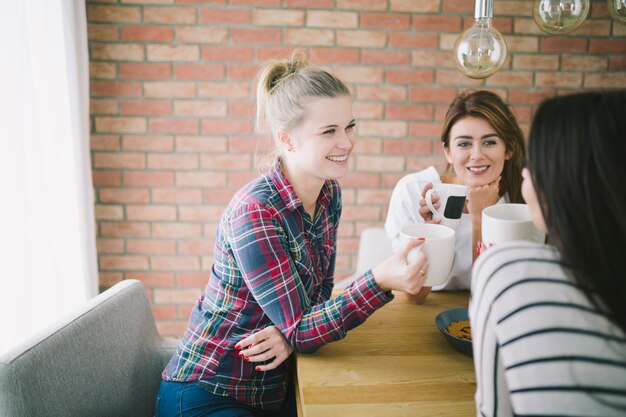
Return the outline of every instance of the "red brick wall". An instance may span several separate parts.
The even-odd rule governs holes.
[[[581,89],[626,87],[626,27],[610,21],[604,1],[594,2],[589,18],[573,35],[558,38],[541,34],[531,16],[532,1],[495,1],[495,27],[505,35],[510,54],[503,70],[485,81],[469,80],[456,71],[449,51],[461,30],[472,24],[473,0],[88,0],[93,175],[96,198],[100,284],[104,288],[129,277],[142,280],[148,289],[161,333],[180,336],[191,308],[206,281],[211,264],[215,229],[221,213],[235,190],[257,175],[255,153],[266,148],[267,139],[253,133],[254,95],[253,77],[260,63],[270,58],[288,56],[295,46],[309,47],[317,63],[327,66],[347,81],[354,93],[359,135],[351,175],[343,181],[344,205],[337,261],[338,277],[345,277],[353,270],[360,231],[367,226],[382,225],[393,184],[405,173],[443,162],[437,138],[447,106],[457,93],[468,87],[488,88],[504,96],[512,105],[525,131],[536,104],[545,97]]]

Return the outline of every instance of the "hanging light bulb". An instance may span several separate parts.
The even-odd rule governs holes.
[[[503,37],[497,30],[492,27],[493,7],[493,0],[476,0],[475,5],[475,21],[473,26],[461,34],[455,43],[453,52],[454,60],[460,72],[471,78],[478,79],[486,78],[492,75],[500,69],[504,63],[507,53],[506,43]]]
[[[537,26],[546,33],[553,35],[568,34],[581,25],[586,18],[590,8],[590,4],[589,0],[534,0],[533,9],[533,17]]]
[[[621,24],[626,25],[626,0],[608,0],[608,6],[609,12],[615,21]]]

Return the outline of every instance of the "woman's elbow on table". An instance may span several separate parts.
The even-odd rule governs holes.
[[[329,340],[329,335],[325,334],[323,328],[319,328],[317,334],[318,335],[311,335],[306,338],[301,338],[296,334],[292,337],[290,341],[291,345],[296,352],[301,353],[315,353],[319,349],[325,345],[332,342],[343,339],[345,337],[345,333],[341,334],[340,336],[336,335]]]

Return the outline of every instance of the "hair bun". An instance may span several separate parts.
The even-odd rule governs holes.
[[[309,66],[309,54],[307,50],[301,49],[297,49],[293,52],[289,66],[289,75],[297,72]]]
[[[267,76],[267,91],[271,94],[276,87],[283,81],[292,75],[299,73],[303,69],[309,67],[309,56],[308,51],[301,49],[296,49],[292,55],[291,60],[276,62],[270,65],[268,69],[269,69]]]

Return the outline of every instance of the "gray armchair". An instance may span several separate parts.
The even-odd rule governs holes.
[[[153,416],[161,372],[176,348],[177,340],[161,338],[157,330],[143,284],[136,280],[126,280],[88,301],[84,307],[0,357],[0,415],[5,417],[100,416]]]

